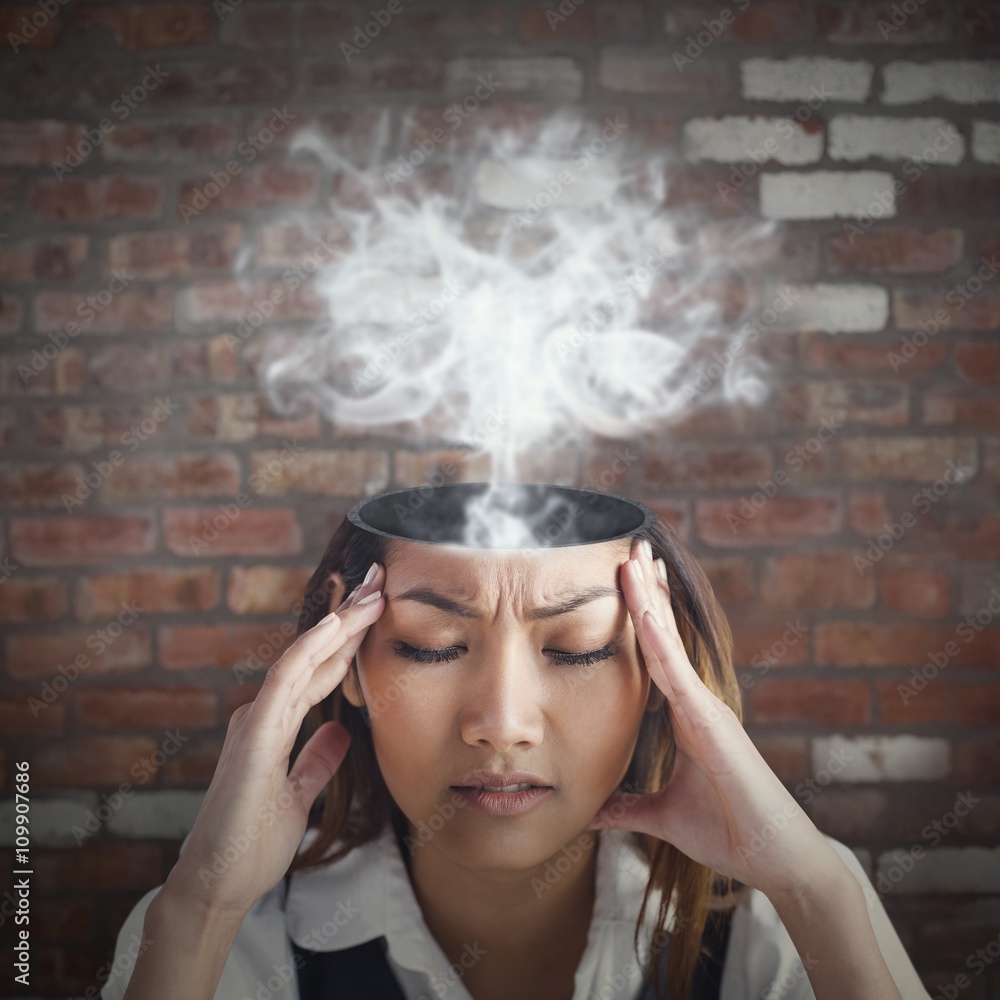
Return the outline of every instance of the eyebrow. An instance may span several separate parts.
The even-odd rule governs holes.
[[[621,589],[605,586],[591,586],[558,604],[529,610],[526,616],[528,620],[546,619],[567,613],[596,599],[608,596],[623,596]],[[410,589],[390,599],[398,601],[409,600],[429,605],[458,616],[479,620],[483,617],[474,608],[425,587],[419,587]]]

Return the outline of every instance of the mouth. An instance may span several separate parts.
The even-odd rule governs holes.
[[[480,770],[467,773],[459,782],[451,786],[452,789],[463,791],[467,790],[511,794],[538,789],[552,789],[553,787],[544,777],[528,772],[492,772]]]

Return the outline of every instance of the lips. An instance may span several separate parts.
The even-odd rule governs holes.
[[[545,778],[529,772],[493,772],[479,770],[468,773],[458,782],[451,787],[459,788],[483,789],[489,791],[511,793],[527,790],[533,788],[553,788],[552,784]]]

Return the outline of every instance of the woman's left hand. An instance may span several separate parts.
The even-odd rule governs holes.
[[[620,828],[651,835],[670,843],[693,860],[760,890],[774,900],[777,896],[798,895],[822,872],[843,865],[838,855],[760,755],[734,711],[707,688],[692,666],[677,629],[661,559],[654,562],[647,542],[636,541],[621,572],[623,589],[648,673],[669,702],[677,756],[666,788],[651,794],[615,793],[588,826],[592,829]]]

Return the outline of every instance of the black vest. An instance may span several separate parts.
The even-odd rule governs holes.
[[[291,941],[298,978],[299,1000],[406,1000],[386,957],[386,937],[379,937],[357,946],[334,951],[311,952]],[[690,1000],[718,1000],[723,965],[729,938],[731,910],[710,911],[701,946],[709,950],[696,965]],[[639,1000],[652,1000],[652,987],[647,987]],[[661,961],[665,961],[667,951],[663,951]]]

